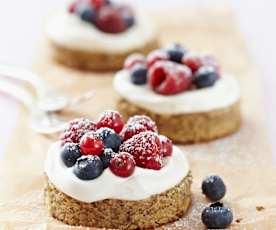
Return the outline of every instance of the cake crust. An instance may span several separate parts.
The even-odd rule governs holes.
[[[142,54],[146,55],[153,50],[159,48],[159,43],[157,39],[148,42],[138,49],[132,49],[125,52],[116,54],[95,52],[86,51],[71,49],[59,45],[52,41],[48,42],[50,43],[51,54],[54,60],[59,63],[70,67],[83,70],[102,71],[108,71],[119,70],[123,65],[124,61],[130,54],[138,52]]]
[[[105,228],[130,229],[148,229],[157,227],[176,220],[183,216],[188,209],[191,201],[191,190],[192,176],[190,171],[187,175],[179,184],[165,192],[160,194],[154,195],[147,199],[136,201],[131,201],[108,199],[91,203],[86,203],[75,200],[57,189],[46,177],[47,183],[45,189],[45,200],[47,208],[53,217],[69,225]]]
[[[139,107],[130,102],[123,98],[120,98],[117,103],[117,110],[124,116],[125,120],[134,115],[146,115],[152,118],[156,123],[158,127],[159,132],[164,135],[168,137],[176,143],[184,144],[193,143],[203,142],[213,140],[218,138],[223,137],[235,132],[240,128],[241,122],[240,106],[240,102],[238,101],[232,105],[221,109],[213,110],[209,112],[191,113],[179,114],[175,115],[171,114],[158,114]]]

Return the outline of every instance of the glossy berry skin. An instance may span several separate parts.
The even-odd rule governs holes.
[[[204,179],[201,186],[203,194],[205,194],[208,199],[212,201],[217,201],[223,198],[226,192],[226,187],[223,181],[219,176],[215,175],[210,175]]]
[[[97,123],[97,128],[106,127],[114,130],[116,133],[120,133],[124,126],[124,122],[122,117],[119,112],[115,111],[107,110],[101,114]]]
[[[122,140],[119,134],[115,133],[111,133],[104,139],[103,140],[105,148],[111,148],[113,151],[118,152],[120,146],[122,142]]]
[[[154,50],[156,51],[152,51],[147,57],[147,63],[148,67],[150,67],[156,63],[156,62],[161,61],[165,61],[169,60],[169,57],[167,53],[163,50]]]
[[[161,152],[163,156],[164,157],[168,157],[172,155],[173,151],[173,144],[171,140],[165,136],[161,135],[159,135],[159,138],[161,142],[162,148],[161,147]]]
[[[115,34],[116,33],[120,33],[126,30],[127,28],[127,26],[122,16],[118,10],[108,5],[101,8],[100,9],[98,13],[98,18],[96,24],[98,28],[102,31],[107,33],[111,33]]]
[[[149,84],[150,86],[156,93],[166,95],[170,95],[177,94],[189,89],[192,85],[192,75],[191,70],[187,67],[183,65],[177,64],[173,62],[167,61],[158,61],[149,69],[148,78]]]
[[[147,74],[148,70],[146,65],[142,64],[137,64],[131,69],[130,74],[130,78],[132,83],[136,85],[143,85],[147,83]]]
[[[196,72],[194,77],[193,82],[197,88],[204,88],[213,86],[215,83],[219,78],[219,76],[215,68],[210,66],[201,66],[197,72]]]
[[[170,44],[166,49],[166,51],[169,57],[169,61],[170,60],[174,62],[180,63],[182,62],[182,58],[184,57],[187,52],[187,51],[184,47],[179,44]]]
[[[62,148],[61,153],[61,157],[64,164],[68,167],[72,167],[76,162],[79,157],[81,157],[81,153],[79,145],[75,143],[66,143]]]
[[[127,57],[124,63],[124,68],[130,70],[131,70],[132,67],[137,64],[145,64],[146,66],[146,60],[145,56],[144,56],[141,54],[135,53]]]
[[[88,133],[87,133],[81,138],[80,143],[80,148],[83,155],[99,155],[103,152],[104,146],[104,144],[102,140],[97,136],[95,132],[90,132]]]
[[[122,152],[117,155],[110,161],[109,168],[116,176],[123,177],[127,177],[131,176],[134,172],[135,168],[135,162],[132,155],[128,154],[129,153]]]
[[[83,156],[79,158],[74,166],[73,171],[74,173],[79,179],[84,180],[91,180],[96,178],[100,176],[104,170],[102,161],[101,160],[98,156],[89,155],[87,156]]]
[[[117,153],[115,153],[112,149],[108,148],[105,148],[103,153],[100,156],[100,158],[103,164],[104,169],[106,169],[109,165],[109,163],[111,160],[112,159],[117,155],[119,154]]]
[[[222,203],[216,202],[218,203],[211,204],[210,207],[206,207],[203,211],[201,217],[202,221],[206,226],[209,229],[224,229],[228,227],[232,222],[233,220],[233,216],[232,211],[228,208],[224,207]]]
[[[134,158],[137,166],[150,169],[159,170],[162,168],[163,161],[163,157],[161,153],[161,143],[159,138],[157,134],[153,132],[147,131],[135,135],[123,143],[120,147],[120,152],[126,152],[132,155]]]
[[[96,22],[97,14],[93,7],[86,2],[84,0],[76,5],[76,10],[75,10],[77,15],[84,21],[91,23],[95,23]]]
[[[61,133],[60,139],[62,143],[62,147],[65,143],[79,143],[80,140],[83,135],[87,132],[96,130],[97,127],[96,124],[89,120],[84,118],[78,118],[69,122],[66,128],[62,134]]]

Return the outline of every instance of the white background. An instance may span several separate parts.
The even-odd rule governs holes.
[[[276,142],[273,140],[276,135],[276,73],[276,58],[274,57],[276,53],[276,29],[275,25],[276,19],[276,1],[272,0],[233,0],[229,2],[233,9],[237,19],[237,23],[245,37],[249,50],[255,62],[258,66],[260,82],[263,89],[264,103],[266,111],[268,132],[276,156]],[[33,55],[41,36],[45,19],[50,12],[62,6],[63,0],[26,0],[22,1],[8,0],[0,0],[0,64],[9,64],[27,67],[30,67]],[[11,132],[15,124],[18,113],[16,102],[0,94],[0,156],[3,153]],[[144,7],[148,7],[156,9],[167,7],[169,12],[169,6],[191,4],[200,7],[210,4],[222,3],[225,0],[130,0]]]

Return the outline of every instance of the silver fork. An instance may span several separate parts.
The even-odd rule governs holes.
[[[5,80],[1,80],[0,83],[0,91],[8,95],[13,97],[22,103],[23,103],[30,113],[30,119],[29,124],[32,129],[36,132],[42,134],[52,134],[60,132],[64,130],[66,126],[66,122],[62,120],[59,116],[53,113],[46,112],[40,109],[34,104],[34,100],[31,94],[25,89],[23,87]]]
[[[90,99],[95,95],[95,91],[89,91],[79,96],[75,97],[71,97],[60,95],[47,87],[46,83],[40,79],[37,75],[27,70],[15,67],[6,66],[4,65],[0,65],[0,75],[6,78],[23,81],[29,83],[34,89],[36,93],[37,97],[37,106],[42,110],[46,112],[55,112],[60,111],[68,107],[76,105],[81,103]]]

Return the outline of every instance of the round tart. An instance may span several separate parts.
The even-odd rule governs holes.
[[[72,225],[103,228],[136,229],[154,228],[176,220],[183,216],[188,209],[191,199],[191,190],[192,176],[185,153],[177,147],[172,145],[172,141],[163,135],[159,135],[155,122],[146,116],[133,116],[125,124],[120,114],[114,111],[105,111],[96,123],[86,119],[76,119],[70,122],[58,142],[54,143],[49,149],[45,164],[46,183],[45,194],[46,206],[53,217],[67,224]]]
[[[197,142],[208,141],[231,134],[239,129],[241,123],[240,106],[240,90],[239,85],[236,79],[230,75],[222,73],[216,60],[210,55],[196,54],[189,51],[179,44],[171,44],[163,49],[154,51],[146,57],[139,54],[134,54],[128,57],[125,62],[124,69],[117,73],[114,80],[114,88],[120,97],[117,103],[117,110],[126,118],[138,114],[144,114],[152,118],[156,123],[160,132],[178,143],[193,143]]]
[[[70,4],[68,8],[54,15],[48,22],[46,32],[49,40],[53,57],[59,63],[72,67],[85,70],[106,71],[120,69],[126,57],[133,52],[140,52],[146,54],[158,47],[157,34],[155,28],[145,16],[137,11],[135,12],[128,6],[117,3],[107,0],[76,0]]]

